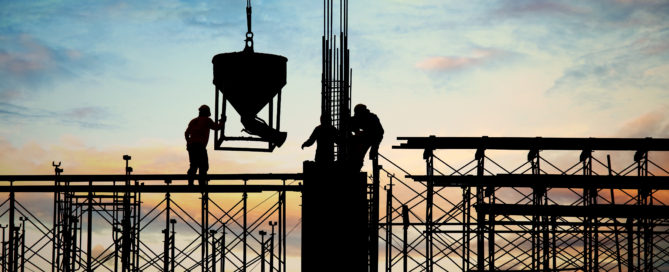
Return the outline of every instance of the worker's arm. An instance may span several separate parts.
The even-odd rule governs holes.
[[[190,122],[186,130],[185,131],[184,135],[187,142],[190,138],[190,132],[191,128],[191,124]]]
[[[212,119],[208,119],[211,121],[210,124],[210,129],[215,130],[220,130],[223,126],[224,124],[223,119],[220,119],[216,124]]]
[[[307,141],[305,141],[301,147],[303,149],[304,147],[308,147],[314,144],[316,140],[318,132],[317,133],[318,127],[314,129],[314,130]]]

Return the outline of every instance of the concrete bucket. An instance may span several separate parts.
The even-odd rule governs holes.
[[[280,147],[285,140],[286,134],[270,127],[261,119],[256,116],[281,90],[286,84],[286,68],[287,58],[277,55],[251,52],[252,50],[218,54],[212,59],[214,75],[213,82],[217,89],[223,91],[226,99],[240,115],[242,123],[247,133],[256,135]]]

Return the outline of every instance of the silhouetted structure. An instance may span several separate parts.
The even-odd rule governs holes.
[[[202,105],[199,109],[199,116],[190,121],[184,134],[187,142],[187,148],[190,166],[187,172],[189,176],[189,185],[193,185],[193,179],[199,168],[199,185],[206,185],[206,177],[209,167],[206,147],[209,139],[210,130],[218,130],[222,127],[222,123],[216,123],[210,118],[211,114],[210,109],[207,105]]]
[[[577,271],[665,271],[669,266],[669,211],[666,204],[659,197],[669,189],[669,173],[649,158],[649,153],[661,154],[669,150],[669,139],[528,138],[450,137],[431,137],[398,138],[404,142],[394,148],[423,150],[423,158],[426,163],[426,175],[404,174],[420,184],[410,185],[397,176],[384,170],[388,175],[386,214],[382,219],[386,243],[386,271],[391,271],[402,260],[409,270],[434,271]],[[440,157],[438,150],[470,149],[474,159],[461,166],[455,166]],[[506,150],[527,152],[521,165],[502,166],[493,156],[508,156],[509,152],[499,153]],[[410,220],[400,214],[400,206],[412,207],[411,222],[412,229],[408,236],[398,237],[394,228]],[[593,155],[596,150],[618,152],[619,159],[632,162],[618,169],[613,168],[609,154],[604,160]],[[556,156],[551,153],[570,151],[575,162],[565,167],[548,159]],[[398,249],[397,244],[411,245],[407,250]]]
[[[243,151],[258,151],[271,152],[276,147],[280,147],[286,139],[288,133],[280,131],[281,90],[286,83],[286,68],[287,58],[277,55],[253,52],[253,34],[251,24],[251,9],[250,0],[247,0],[247,24],[248,30],[246,34],[245,49],[241,52],[224,53],[214,56],[212,60],[215,90],[215,117],[218,123],[219,104],[221,108],[221,119],[224,125],[227,119],[226,112],[228,101],[240,116],[241,122],[248,134],[258,136],[227,136],[224,131],[215,134],[215,149],[220,150]],[[241,142],[266,142],[268,147],[223,146],[224,141]],[[268,123],[256,115],[267,105],[268,109]],[[276,110],[273,104],[276,96]]]
[[[188,175],[134,175],[127,163],[131,156],[126,156],[126,175],[62,175],[64,169],[54,163],[55,175],[0,176],[0,192],[9,192],[9,196],[0,206],[4,211],[0,213],[0,218],[8,219],[9,237],[5,240],[3,227],[2,253],[0,257],[0,271],[215,271],[220,264],[220,271],[232,267],[239,271],[247,271],[261,260],[257,253],[265,250],[265,256],[270,256],[270,271],[287,271],[287,192],[301,192],[302,186],[294,183],[302,178],[302,174],[214,174],[207,177],[216,184],[203,186],[204,190],[181,184],[174,185],[173,181],[187,180]],[[53,192],[53,223],[48,227],[43,210],[32,211],[20,199],[24,196],[40,196],[44,192]],[[192,205],[173,198],[174,194],[195,194],[201,197],[200,218],[196,219],[184,209],[183,205]],[[162,251],[148,245],[155,238],[139,235],[162,227],[164,238]],[[276,192],[260,202],[274,202],[274,204],[260,207],[257,201],[250,202],[247,195]],[[164,194],[164,199],[151,208],[141,198],[148,195]],[[263,244],[253,229],[272,229],[272,236]],[[110,235],[113,241],[100,251],[94,250],[93,245],[107,243],[107,239],[98,239],[93,235]],[[189,240],[186,231],[197,233],[195,240]],[[221,201],[236,198],[237,202],[232,204]],[[16,225],[16,214],[20,215],[21,226]],[[176,244],[177,234],[181,235],[181,241],[186,243]],[[26,224],[30,224],[33,232],[26,232]],[[261,212],[262,216],[250,213],[254,209]],[[240,180],[242,184],[230,184]]]
[[[336,141],[332,147],[335,162],[343,162],[348,159],[347,149],[348,147],[348,132],[350,128],[351,104],[351,86],[352,70],[349,63],[348,34],[348,0],[324,0],[322,48],[322,61],[321,116],[327,117],[342,136],[341,141]],[[337,25],[336,18],[339,17],[339,28],[335,29]],[[337,9],[335,2],[340,5]],[[338,15],[335,10],[339,10]]]
[[[324,0],[324,13],[322,47],[322,75],[321,116],[330,121],[339,136],[337,140],[324,145],[319,142],[317,160],[324,160],[326,156],[332,156],[333,164],[314,164],[310,162],[304,162],[305,187],[303,193],[303,206],[302,267],[303,271],[322,271],[324,263],[328,263],[328,269],[356,271],[374,270],[378,261],[378,227],[376,223],[378,219],[378,182],[367,183],[364,173],[360,173],[360,168],[355,166],[352,150],[351,121],[351,78],[352,74],[349,64],[348,35],[348,0]],[[324,247],[321,241],[322,233],[327,233],[331,239],[345,245],[348,250],[343,252],[333,247]],[[347,218],[345,225],[331,224],[338,218]],[[339,18],[338,29],[336,19]],[[375,169],[379,169],[375,162]]]
[[[669,266],[669,207],[662,196],[669,192],[669,172],[652,159],[664,157],[669,151],[669,139],[524,138],[406,137],[396,148],[422,150],[426,164],[425,175],[412,174],[383,155],[379,154],[395,171],[377,166],[371,176],[334,167],[320,168],[315,163],[305,162],[303,174],[209,174],[212,183],[202,189],[171,182],[187,180],[188,175],[135,175],[126,163],[126,175],[62,175],[63,170],[55,164],[55,175],[0,176],[0,190],[7,198],[0,202],[0,219],[7,223],[0,264],[7,271],[42,271],[51,266],[54,271],[149,271],[213,270],[261,271],[262,263],[272,271],[286,271],[286,240],[293,227],[287,226],[286,193],[295,192],[302,194],[302,271],[345,267],[354,271],[379,271],[370,261],[377,253],[372,248],[384,247],[383,271],[665,271]],[[24,200],[45,192],[53,193],[53,223],[46,222],[44,214],[52,207],[27,206]],[[183,202],[173,194],[194,194],[200,197],[200,220],[183,210]],[[456,166],[440,150],[468,149],[473,159]],[[100,253],[91,247],[99,242],[95,233],[109,229],[113,241]],[[162,228],[164,237],[162,250],[148,244],[156,227]],[[159,194],[163,200],[154,207],[147,206],[145,198]],[[185,245],[174,242],[186,238],[186,231],[197,233],[197,238]],[[369,186],[378,186],[386,191],[379,197],[369,196]],[[274,203],[255,213],[250,212],[259,200]],[[249,197],[267,191],[276,193],[263,200]],[[558,160],[550,160],[555,154],[570,155]],[[512,154],[520,155],[519,164],[513,164]],[[618,166],[612,164],[609,155],[610,151]],[[296,185],[295,180],[304,180],[304,185]],[[266,231],[266,236],[260,236],[258,230]],[[276,237],[269,231],[276,227]],[[107,222],[107,226],[92,223]]]

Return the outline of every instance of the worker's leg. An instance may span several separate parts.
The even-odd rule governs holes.
[[[372,160],[377,160],[378,154],[378,150],[381,140],[382,142],[382,137],[379,138],[374,140],[374,141],[371,146],[371,148],[369,154],[369,159]]]
[[[189,160],[190,166],[187,172],[188,178],[188,185],[193,185],[194,183],[194,177],[196,173],[198,166],[199,166],[198,161],[198,157],[197,152],[195,147],[194,148],[193,144],[187,146],[188,156],[189,154]]]
[[[200,174],[199,180],[199,184],[200,186],[208,184],[207,183],[207,174],[209,167],[208,160],[208,156],[205,145],[203,146],[201,150],[200,156],[201,160],[200,165],[200,170],[199,174]]]
[[[370,147],[370,145],[361,138],[359,137],[354,137],[352,141],[353,142],[351,150],[351,155],[353,160],[353,164],[355,168],[356,171],[360,171],[364,164],[364,161],[365,155]]]

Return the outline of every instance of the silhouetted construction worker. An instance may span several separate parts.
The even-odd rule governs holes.
[[[222,127],[222,123],[216,123],[210,118],[211,114],[210,109],[206,104],[199,107],[199,116],[190,121],[185,132],[185,138],[187,142],[187,148],[189,156],[190,167],[187,172],[189,177],[188,184],[191,185],[195,185],[193,180],[197,170],[199,169],[199,185],[205,185],[206,181],[206,175],[209,167],[208,162],[208,158],[206,148],[209,138],[210,130],[217,130]]]
[[[369,111],[364,104],[359,104],[354,107],[354,115],[351,121],[351,128],[353,132],[351,154],[353,162],[358,169],[362,168],[364,157],[367,152],[367,150],[371,148],[369,155],[370,160],[374,160],[377,159],[379,145],[383,138],[384,130],[377,116]]]
[[[321,116],[320,120],[320,124],[314,129],[311,135],[308,140],[304,142],[301,148],[312,146],[316,141],[317,147],[315,155],[315,162],[321,165],[333,163],[334,159],[334,143],[337,137],[337,129],[330,123],[330,119],[326,116]]]

